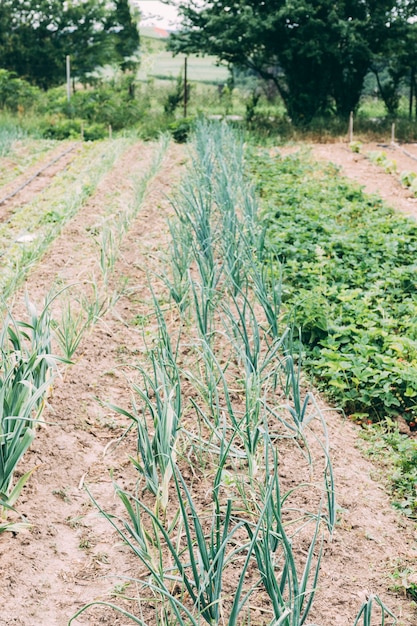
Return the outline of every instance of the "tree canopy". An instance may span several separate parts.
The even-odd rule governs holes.
[[[316,115],[334,111],[345,117],[358,106],[364,79],[375,55],[381,54],[389,48],[389,44],[407,24],[407,16],[414,8],[414,2],[395,0],[211,0],[202,3],[198,0],[183,0],[180,10],[183,18],[183,30],[171,36],[170,47],[174,52],[212,54],[222,61],[237,67],[250,69],[263,78],[273,81],[286,106],[289,115],[296,123],[308,122]]]
[[[89,73],[108,63],[118,63],[123,70],[128,68],[132,56],[139,48],[139,35],[136,25],[132,19],[128,0],[66,0],[2,0],[0,4],[0,68],[15,72],[19,76],[43,88],[47,88],[65,82],[65,55],[71,55],[73,70],[81,80]]]

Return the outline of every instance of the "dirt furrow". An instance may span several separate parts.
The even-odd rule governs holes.
[[[402,185],[399,179],[400,173],[404,171],[417,171],[417,163],[403,152],[403,148],[412,154],[417,153],[415,144],[401,146],[376,144],[362,144],[360,153],[354,153],[346,143],[336,143],[334,144],[316,144],[310,146],[312,154],[318,160],[331,162],[341,168],[341,173],[361,185],[367,193],[379,195],[387,204],[413,218],[417,218],[417,200],[410,191]],[[386,173],[383,168],[372,163],[367,156],[371,151],[385,151],[388,158],[394,160],[397,166],[397,174]]]
[[[73,142],[73,143],[61,145],[47,155],[47,159],[44,158],[6,185],[1,188],[0,193],[0,222],[6,221],[16,208],[23,206],[37,194],[40,193],[50,185],[54,177],[67,168],[70,163],[74,160],[82,148],[81,142]]]

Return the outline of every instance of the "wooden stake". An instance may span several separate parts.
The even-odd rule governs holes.
[[[112,139],[112,127],[110,124],[108,128],[109,134],[109,139]]]
[[[392,123],[391,136],[391,143],[394,144],[395,142],[395,122]]]
[[[71,99],[71,83],[70,62],[70,55],[66,55],[66,67],[67,87],[67,99],[69,103]]]
[[[354,111],[350,112],[349,123],[349,143],[352,143],[353,141],[353,112]]]
[[[183,115],[185,119],[187,116],[187,109],[188,91],[188,87],[187,66],[187,57],[185,57],[184,60],[184,100]]]

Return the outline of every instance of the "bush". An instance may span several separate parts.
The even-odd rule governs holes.
[[[21,79],[16,77],[13,73],[3,69],[0,69],[0,108],[4,109],[6,108],[13,112],[22,112],[28,108],[30,108],[36,103],[39,98],[40,90]]]
[[[115,131],[137,125],[144,116],[150,104],[147,96],[142,97],[140,93],[134,99],[124,83],[118,84],[113,82],[99,85],[98,87],[80,90],[72,94],[70,102],[68,102],[66,92],[62,87],[48,91],[38,110],[42,115],[57,115],[75,120],[83,120],[88,123],[101,125],[107,128],[110,124]]]
[[[85,140],[90,141],[106,138],[108,134],[108,130],[105,125],[97,123],[89,124],[85,124],[80,118],[71,119],[60,117],[49,117],[42,121],[40,128],[41,134],[43,138],[60,140],[69,139],[80,139],[82,134]]]
[[[185,143],[187,140],[189,135],[192,131],[194,127],[195,119],[192,117],[188,117],[176,121],[170,124],[168,127],[169,132],[171,133],[174,140],[178,143]]]

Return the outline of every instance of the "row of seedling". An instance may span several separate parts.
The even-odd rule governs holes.
[[[379,151],[370,151],[367,156],[372,163],[383,168],[386,173],[393,174],[397,174],[397,164],[394,159],[390,159],[384,149]],[[417,174],[413,171],[404,170],[399,175],[399,179],[403,187],[410,189],[415,197],[417,194]],[[362,144],[359,142],[352,142],[350,145],[351,150],[356,153],[361,153]]]
[[[111,212],[104,217],[97,239],[100,257],[100,269],[105,284],[107,285],[110,277],[114,270],[116,262],[118,258],[121,244],[133,221],[137,216],[142,204],[145,194],[150,182],[154,177],[161,167],[162,161],[168,147],[169,139],[169,135],[161,135],[160,141],[149,167],[142,177],[133,182],[133,200],[128,204],[115,213]]]
[[[124,509],[124,515],[119,519],[98,507],[139,560],[146,574],[129,580],[139,590],[136,602],[125,607],[96,601],[82,608],[69,623],[98,603],[119,612],[137,624],[242,625],[300,626],[306,623],[318,584],[324,536],[331,536],[335,522],[335,495],[325,421],[312,395],[302,391],[299,357],[292,351],[292,329],[280,327],[280,278],[263,248],[263,234],[258,225],[256,196],[244,176],[244,147],[226,125],[201,125],[197,128],[189,174],[173,204],[177,218],[169,223],[172,235],[171,270],[160,275],[171,296],[169,308],[163,310],[154,289],[152,301],[157,331],[147,350],[147,361],[137,365],[130,408],[112,406],[118,413],[128,418],[136,434],[136,451],[131,461],[139,477],[132,492],[114,485]],[[356,621],[369,625],[373,599],[361,609]],[[391,615],[378,600],[383,617]],[[288,464],[290,478],[282,476]]]
[[[50,189],[40,203],[40,209],[25,207],[24,222],[26,227],[42,229],[42,237],[39,233],[23,245],[7,239],[24,223],[20,212],[16,212],[4,226],[0,235],[3,239],[5,252],[2,267],[2,292],[0,344],[1,365],[0,372],[0,534],[7,530],[14,532],[29,524],[22,520],[15,509],[15,504],[22,489],[35,467],[16,480],[16,468],[35,437],[37,427],[41,421],[48,391],[52,384],[57,362],[64,359],[51,355],[51,346],[54,329],[59,341],[66,342],[65,357],[71,356],[79,342],[74,335],[70,338],[70,329],[78,325],[69,309],[61,325],[53,324],[51,307],[58,294],[47,299],[42,311],[38,313],[34,305],[27,300],[27,321],[16,320],[7,308],[6,300],[14,293],[30,269],[41,256],[67,220],[75,214],[95,188],[103,175],[114,161],[120,151],[120,145],[116,151],[112,150],[103,161],[98,168],[95,160],[87,180],[71,188],[65,197],[52,200],[54,191]],[[52,203],[57,208],[53,220],[49,221]]]
[[[4,299],[8,299],[21,284],[30,271],[39,260],[56,237],[60,235],[65,224],[73,218],[95,191],[100,181],[127,147],[127,140],[118,140],[109,147],[89,146],[72,165],[69,170],[61,173],[45,191],[34,198],[32,202],[24,205],[15,211],[11,217],[0,225],[0,243],[2,247],[0,287]]]
[[[382,167],[386,173],[393,174],[397,174],[397,165],[395,160],[389,159],[385,151],[370,152],[368,157],[373,163]],[[402,171],[399,175],[399,180],[403,187],[408,188],[415,197],[417,194],[417,174],[412,171]]]
[[[17,480],[14,479],[16,468],[35,437],[37,427],[41,421],[47,393],[52,384],[57,361],[69,363],[77,349],[86,331],[101,318],[120,296],[118,292],[110,293],[93,277],[79,285],[78,296],[75,285],[65,286],[53,291],[46,301],[42,312],[38,314],[34,305],[27,300],[27,321],[16,321],[5,305],[1,307],[4,312],[0,336],[1,367],[0,372],[0,534],[6,530],[17,531],[28,524],[21,520],[14,507],[22,488],[34,470],[30,470]],[[158,170],[167,147],[167,141],[163,138],[149,170],[134,185],[134,200],[118,218],[118,246],[140,208],[149,182]],[[65,215],[64,221],[70,217],[85,199],[82,185],[67,201],[72,207]],[[94,189],[104,173],[120,152],[121,144],[117,149],[112,151],[99,171],[94,172]],[[62,357],[51,355],[51,345],[53,339],[60,345]],[[110,268],[106,265],[102,270],[102,281],[106,288]],[[61,309],[59,321],[53,320],[52,307]],[[22,278],[18,277],[6,290],[7,294],[15,288]],[[40,247],[29,252],[37,258],[41,252]]]
[[[85,333],[110,310],[114,307],[127,285],[123,279],[112,291],[110,284],[120,252],[124,238],[138,214],[143,204],[144,198],[150,182],[159,170],[168,146],[167,136],[162,136],[155,152],[149,168],[136,179],[132,180],[133,194],[131,201],[118,209],[112,204],[100,223],[89,229],[98,249],[98,256],[97,269],[87,276],[89,277],[78,284],[70,285],[64,289],[60,285],[60,315],[54,325],[55,336],[62,352],[66,359],[72,359]]]

